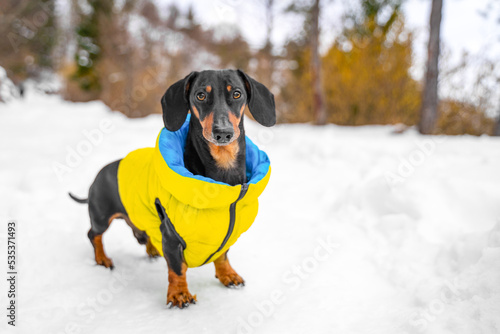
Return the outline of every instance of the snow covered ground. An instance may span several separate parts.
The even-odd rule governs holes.
[[[166,265],[164,259],[148,260],[143,246],[139,245],[124,221],[115,221],[105,235],[104,246],[117,267],[113,272],[95,265],[92,248],[86,236],[89,225],[87,207],[71,201],[67,195],[68,190],[83,197],[101,167],[134,149],[153,145],[163,122],[159,115],[133,120],[108,110],[101,102],[69,103],[56,96],[30,95],[24,100],[0,105],[0,242],[4,253],[8,219],[17,221],[19,266],[17,327],[7,326],[4,314],[1,327],[13,333],[349,333],[391,334],[436,333],[442,334],[500,333],[500,139],[485,137],[421,137],[411,130],[401,136],[392,134],[393,126],[357,127],[285,125],[267,129],[247,120],[247,134],[269,154],[273,168],[270,184],[262,196],[259,214],[252,228],[242,236],[230,252],[231,263],[248,283],[243,289],[226,289],[215,279],[213,265],[188,270],[190,292],[197,294],[198,303],[185,310],[169,309],[165,305],[167,286]],[[7,283],[1,278],[2,309],[5,314]]]

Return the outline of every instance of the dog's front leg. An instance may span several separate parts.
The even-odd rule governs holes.
[[[187,266],[184,260],[183,253],[186,245],[183,239],[179,236],[159,200],[160,199],[156,199],[155,204],[161,223],[160,228],[162,235],[162,248],[168,267],[168,279],[169,283],[167,295],[167,305],[170,307],[176,307],[183,308],[189,306],[190,303],[196,303],[196,295],[191,295],[188,289],[186,277]]]
[[[173,269],[170,264],[169,259],[167,259],[168,269],[168,279],[169,283],[167,295],[167,306],[172,307],[176,307],[183,308],[189,306],[190,303],[196,303],[196,295],[192,296],[188,289],[186,277],[187,265],[182,261],[180,268],[180,273]]]

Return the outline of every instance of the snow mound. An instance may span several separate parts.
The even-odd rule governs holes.
[[[4,68],[0,66],[0,102],[10,102],[11,100],[19,98],[19,92],[17,88],[8,77],[6,72]]]

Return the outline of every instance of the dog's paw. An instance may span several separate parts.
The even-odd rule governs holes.
[[[229,271],[231,272],[226,272],[222,274],[216,274],[216,278],[218,278],[221,283],[227,287],[233,288],[236,287],[241,287],[245,285],[245,280],[234,271]]]
[[[114,269],[113,261],[106,256],[104,255],[97,256],[97,254],[95,259],[97,264],[100,265],[104,266],[106,268]]]
[[[178,290],[173,292],[169,291],[168,290],[167,297],[167,304],[168,308],[177,307],[181,309],[187,307],[191,304],[196,304],[197,298],[196,300],[196,295],[191,295],[188,290]]]
[[[148,241],[146,245],[146,251],[149,257],[153,258],[161,256],[160,255],[160,253],[158,251],[148,239]]]

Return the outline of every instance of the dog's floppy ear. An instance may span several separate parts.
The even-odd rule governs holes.
[[[248,98],[248,107],[252,115],[257,122],[268,127],[275,125],[276,121],[276,116],[274,96],[266,87],[249,76],[241,70],[237,69],[238,73],[244,82]]]
[[[190,89],[190,87],[198,72],[192,72],[183,79],[178,81],[169,87],[161,99],[161,104],[163,112],[163,118],[165,127],[170,131],[178,131],[186,119],[189,108],[189,103],[188,96]]]

